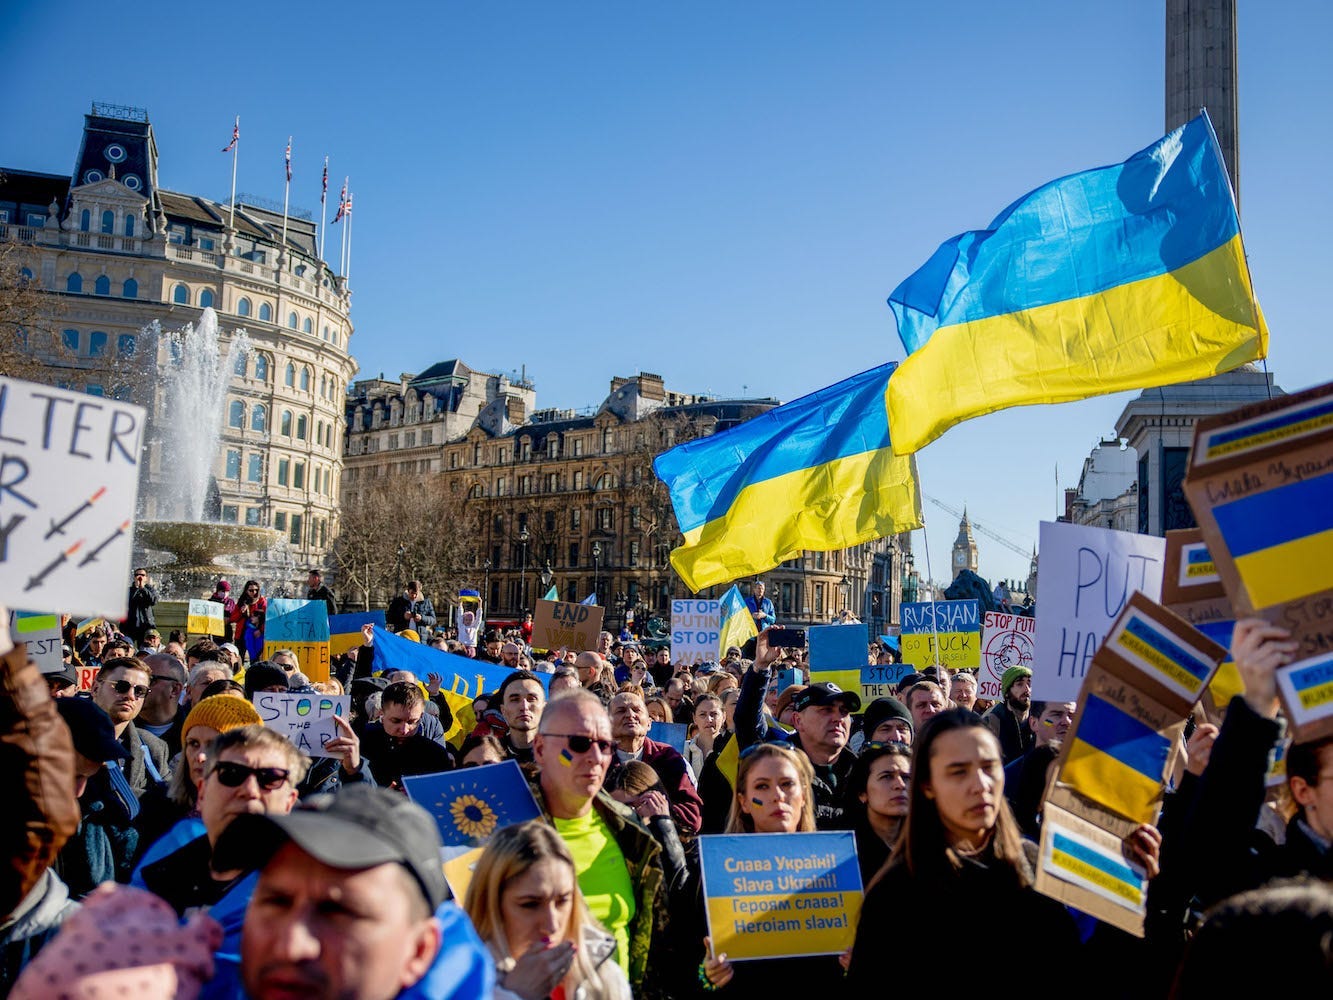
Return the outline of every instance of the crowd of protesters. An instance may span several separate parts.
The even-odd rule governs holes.
[[[935,667],[906,674],[892,694],[863,704],[859,694],[811,677],[804,650],[768,644],[775,610],[757,586],[749,604],[760,634],[712,662],[689,664],[603,631],[592,649],[533,649],[530,619],[508,632],[467,632],[474,622],[441,620],[415,580],[388,610],[393,632],[501,668],[505,679],[471,705],[476,726],[447,743],[456,722],[439,674],[376,668],[373,630],[313,684],[289,650],[261,659],[264,605],[258,585],[213,594],[228,607],[224,635],[192,641],[156,630],[151,581],[136,573],[126,622],[67,624],[62,669],[45,673],[4,640],[0,774],[7,783],[9,859],[0,892],[0,996],[471,998],[771,997],[831,989],[960,996],[1009,971],[1016,989],[1053,987],[1093,996],[1213,996],[1253,975],[1326,995],[1333,979],[1333,739],[1289,747],[1283,788],[1268,788],[1269,762],[1283,735],[1274,674],[1296,651],[1285,631],[1257,620],[1238,623],[1231,652],[1245,686],[1219,720],[1191,728],[1186,774],[1168,791],[1159,826],[1142,825],[1124,840],[1124,855],[1150,875],[1146,937],[1136,939],[1035,891],[1043,795],[1076,712],[1074,703],[1032,701],[1029,669],[1010,667],[994,705],[978,699],[976,677]],[[710,940],[700,870],[700,834],[788,834],[818,830],[851,830],[866,891],[852,947],[841,955],[734,961]],[[403,777],[509,761],[524,769],[542,818],[496,831],[475,865],[464,899],[453,900],[440,865],[441,838],[432,815],[403,794]],[[261,720],[250,699],[270,690],[352,695],[352,715],[313,761]],[[684,752],[649,736],[654,721],[686,725]],[[968,964],[952,970],[935,947],[967,940]],[[897,652],[880,639],[867,648],[867,663],[892,663]],[[333,595],[314,572],[307,595],[336,609]]]

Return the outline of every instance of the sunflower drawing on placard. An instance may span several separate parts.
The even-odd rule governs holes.
[[[462,795],[451,804],[450,809],[453,822],[456,828],[463,837],[481,839],[488,838],[494,831],[497,824],[496,814],[488,802],[473,795]]]

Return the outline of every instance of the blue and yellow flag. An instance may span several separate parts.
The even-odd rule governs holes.
[[[1171,740],[1101,697],[1089,694],[1080,712],[1070,749],[1059,779],[1080,793],[1127,818],[1142,823],[1154,823],[1161,800]]]
[[[725,432],[686,443],[655,458],[654,471],[668,487],[684,543],[671,554],[672,565],[692,591],[765,571],[807,550],[822,551],[842,548],[922,526],[914,462],[893,453],[885,395],[896,365],[888,363],[774,409]]]
[[[1267,355],[1267,330],[1253,294],[1232,193],[1210,121],[1203,114],[1122,163],[1057,179],[1016,201],[982,231],[967,232],[948,241],[888,298],[908,356],[889,386],[888,402],[895,452],[914,453],[959,422],[1012,406],[1065,402],[1106,393],[1164,385],[1218,374]]]
[[[540,817],[541,813],[518,764],[511,760],[501,763],[441,773],[404,777],[403,784],[409,797],[424,807],[435,818],[444,846],[478,846],[485,843],[496,830]]]
[[[744,599],[740,593],[738,585],[734,584],[720,599],[719,643],[717,660],[721,662],[725,657],[726,650],[732,646],[741,647],[751,638],[757,635],[757,628]]]

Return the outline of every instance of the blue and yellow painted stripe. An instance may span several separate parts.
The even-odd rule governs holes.
[[[1010,406],[1060,402],[1218,374],[1267,354],[1267,332],[1252,291],[1234,203],[1210,124],[1202,115],[1122,163],[1058,179],[1019,199],[982,231],[968,232],[947,242],[888,298],[908,357],[888,389],[895,450],[905,454],[919,449],[957,422]]]
[[[1072,881],[1083,883],[1136,908],[1143,907],[1146,894],[1146,882],[1141,875],[1119,858],[1085,841],[1056,832],[1051,841],[1051,862],[1059,875]]]
[[[1333,474],[1324,474],[1214,506],[1213,515],[1254,608],[1266,608],[1333,587]]]
[[[1139,666],[1153,671],[1182,693],[1191,697],[1201,690],[1214,668],[1214,664],[1152,624],[1143,615],[1132,613],[1113,641],[1120,651]]]
[[[1059,779],[1081,794],[1133,820],[1146,823],[1154,820],[1161,795],[1165,768],[1171,745],[1170,740],[1102,698],[1089,694],[1077,722],[1072,744]]]
[[[1333,399],[1321,398],[1314,401],[1279,411],[1273,414],[1207,433],[1200,443],[1199,457],[1193,461],[1196,465],[1205,460],[1238,455],[1246,452],[1297,439],[1333,426]]]
[[[1179,586],[1199,586],[1220,581],[1215,563],[1204,542],[1197,542],[1182,546],[1179,582]]]
[[[689,442],[657,457],[654,472],[668,486],[684,544],[671,553],[672,564],[692,591],[764,571],[807,550],[821,551],[841,548],[921,526],[921,509],[913,460],[894,455],[884,395],[896,366],[890,362],[760,415],[723,433]]]

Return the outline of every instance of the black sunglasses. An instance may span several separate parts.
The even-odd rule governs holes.
[[[151,681],[154,682],[163,681],[171,683],[179,683],[176,678],[166,675],[151,675]]]
[[[142,700],[148,692],[149,688],[146,686],[133,684],[125,680],[110,682],[110,685],[115,692],[122,695],[132,692],[137,700]]]
[[[578,754],[587,753],[595,744],[603,755],[611,755],[615,748],[615,744],[609,740],[596,739],[585,735],[573,735],[549,733],[544,735],[565,739],[571,751]]]
[[[290,771],[284,768],[268,767],[254,768],[238,763],[220,760],[213,768],[211,773],[215,774],[222,785],[233,788],[240,787],[250,776],[254,776],[260,789],[266,791],[273,791],[287,782],[290,776]]]

